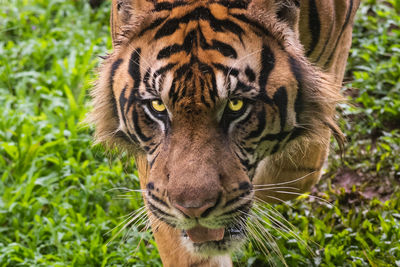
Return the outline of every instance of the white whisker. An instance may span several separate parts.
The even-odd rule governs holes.
[[[300,193],[287,191],[275,191],[276,193],[287,194],[300,196],[314,198],[323,202],[326,204],[328,204],[331,208],[333,204],[328,201],[320,197],[304,193]]]
[[[254,191],[270,190],[286,189],[289,189],[290,191],[290,189],[298,191],[300,190],[299,188],[291,187],[269,187],[265,188],[261,188],[251,190],[253,191],[256,192]]]
[[[271,184],[257,185],[253,185],[253,187],[261,187],[278,186],[285,185],[297,182],[301,180],[306,178],[308,176],[315,173],[317,171],[312,171],[314,172],[311,172],[299,178],[298,178],[284,182]]]
[[[141,210],[127,219],[125,220],[117,226],[118,227],[124,223],[125,223],[121,228],[106,244],[107,246],[125,229],[131,224],[143,216],[147,214],[145,214],[146,210],[144,209],[138,210]],[[116,227],[115,228],[114,228],[106,233],[107,234],[111,231],[113,231]],[[129,221],[126,223],[124,222]]]

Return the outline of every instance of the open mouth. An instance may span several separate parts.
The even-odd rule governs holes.
[[[215,229],[211,229],[200,226],[198,226],[189,230],[182,230],[182,235],[185,240],[189,242],[195,252],[200,254],[209,255],[215,255],[228,253],[236,249],[241,246],[245,239],[246,235],[246,229],[245,225],[241,224],[236,224],[223,228]]]

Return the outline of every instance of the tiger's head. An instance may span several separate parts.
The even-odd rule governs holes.
[[[290,11],[289,1],[268,1],[264,0],[242,1],[214,0],[151,1],[139,0],[114,0],[111,20],[114,50],[102,64],[98,84],[93,92],[94,110],[91,115],[96,127],[96,139],[109,145],[116,144],[147,160],[147,175],[141,179],[146,205],[154,217],[182,231],[182,239],[192,251],[205,255],[225,253],[241,243],[246,233],[245,221],[253,200],[252,182],[260,162],[272,155],[284,152],[288,146],[293,146],[304,138],[318,138],[319,129],[336,128],[333,118],[334,104],[337,99],[334,89],[318,69],[312,66],[305,57],[296,30],[296,14]]]

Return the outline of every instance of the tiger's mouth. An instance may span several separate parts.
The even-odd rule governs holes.
[[[192,229],[188,230],[182,230],[182,236],[187,247],[195,253],[207,256],[220,255],[229,253],[239,248],[245,241],[247,233],[247,227],[242,223],[238,223],[224,228],[216,229],[210,229],[203,227],[196,227]],[[199,235],[204,234],[201,236]]]

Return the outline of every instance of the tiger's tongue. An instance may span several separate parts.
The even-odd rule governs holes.
[[[211,229],[200,226],[198,226],[186,231],[190,239],[195,243],[201,243],[209,241],[219,241],[223,239],[224,235],[224,228],[216,229]]]

